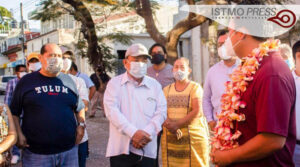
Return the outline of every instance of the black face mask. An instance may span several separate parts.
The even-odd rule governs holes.
[[[164,55],[160,54],[154,54],[156,55],[152,55],[151,63],[154,64],[159,65],[157,64],[161,64],[164,60],[165,61]]]

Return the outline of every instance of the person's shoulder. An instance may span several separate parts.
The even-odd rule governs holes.
[[[200,87],[202,86],[198,83],[194,81],[190,81],[190,84],[195,87]]]
[[[166,69],[170,69],[169,70],[171,69],[172,71],[173,67],[172,65],[167,63],[166,65]]]
[[[123,77],[126,73],[127,72],[124,73],[113,77],[109,80],[108,84],[114,84],[121,83],[121,81]]]
[[[149,85],[157,87],[158,86],[159,87],[160,86],[161,88],[161,84],[155,79],[149,76],[144,76],[144,80],[145,78],[146,80],[149,84]]]

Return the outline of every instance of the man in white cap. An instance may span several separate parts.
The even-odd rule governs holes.
[[[166,100],[160,84],[154,79],[146,76],[147,70],[147,64],[148,58],[151,58],[146,48],[141,44],[132,44],[127,50],[123,61],[126,71],[125,73],[115,77],[110,80],[107,86],[104,97],[104,103],[105,113],[110,122],[109,138],[106,156],[110,158],[110,167],[155,167],[155,160],[157,152],[157,134],[160,132],[162,124],[167,116],[166,111],[167,109]]]

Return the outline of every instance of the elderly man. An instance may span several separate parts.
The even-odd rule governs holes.
[[[155,160],[157,152],[157,135],[160,131],[163,123],[166,118],[166,101],[160,84],[154,79],[146,76],[147,68],[147,59],[150,58],[146,48],[141,44],[134,44],[126,50],[125,58],[123,62],[127,72],[111,79],[107,86],[104,97],[104,105],[106,115],[110,122],[110,128],[108,145],[107,150],[107,157],[110,157],[110,163],[111,167],[155,167]]]
[[[24,148],[22,159],[23,167],[51,167],[55,166],[64,167],[78,166],[78,148],[74,145],[79,143],[83,136],[85,127],[84,120],[84,105],[78,94],[75,83],[69,76],[60,72],[63,66],[62,55],[60,48],[55,44],[46,44],[41,49],[41,54],[39,57],[42,67],[40,71],[34,72],[26,75],[21,79],[16,87],[10,106],[14,119],[18,135],[18,143],[20,147]],[[18,120],[23,110],[22,130]]]
[[[230,80],[229,75],[237,68],[240,63],[239,59],[238,61],[230,52],[229,53],[223,45],[227,37],[226,31],[222,31],[219,33],[218,44],[218,55],[219,55],[221,59],[222,60],[210,68],[207,74],[204,86],[203,105],[203,111],[208,123],[211,130],[213,130],[216,125],[217,119],[218,121],[217,116],[221,111],[221,106],[220,102],[221,98],[225,91],[225,83]]]

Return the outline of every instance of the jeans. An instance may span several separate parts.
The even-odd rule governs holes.
[[[85,142],[80,144],[79,143],[78,152],[78,157],[79,163],[79,167],[85,167],[86,165],[86,161],[88,154],[88,141]]]
[[[110,157],[110,167],[155,167],[156,162],[155,159],[150,158],[146,157],[142,157],[142,156],[131,153],[128,155],[126,155],[124,154],[116,156]]]
[[[22,160],[23,167],[78,167],[78,148],[79,147],[75,146],[73,148],[67,151],[55,154],[46,155],[31,153],[28,149],[24,149],[23,151]]]
[[[16,155],[20,157],[20,150],[15,144],[12,149],[12,154],[13,156]]]

